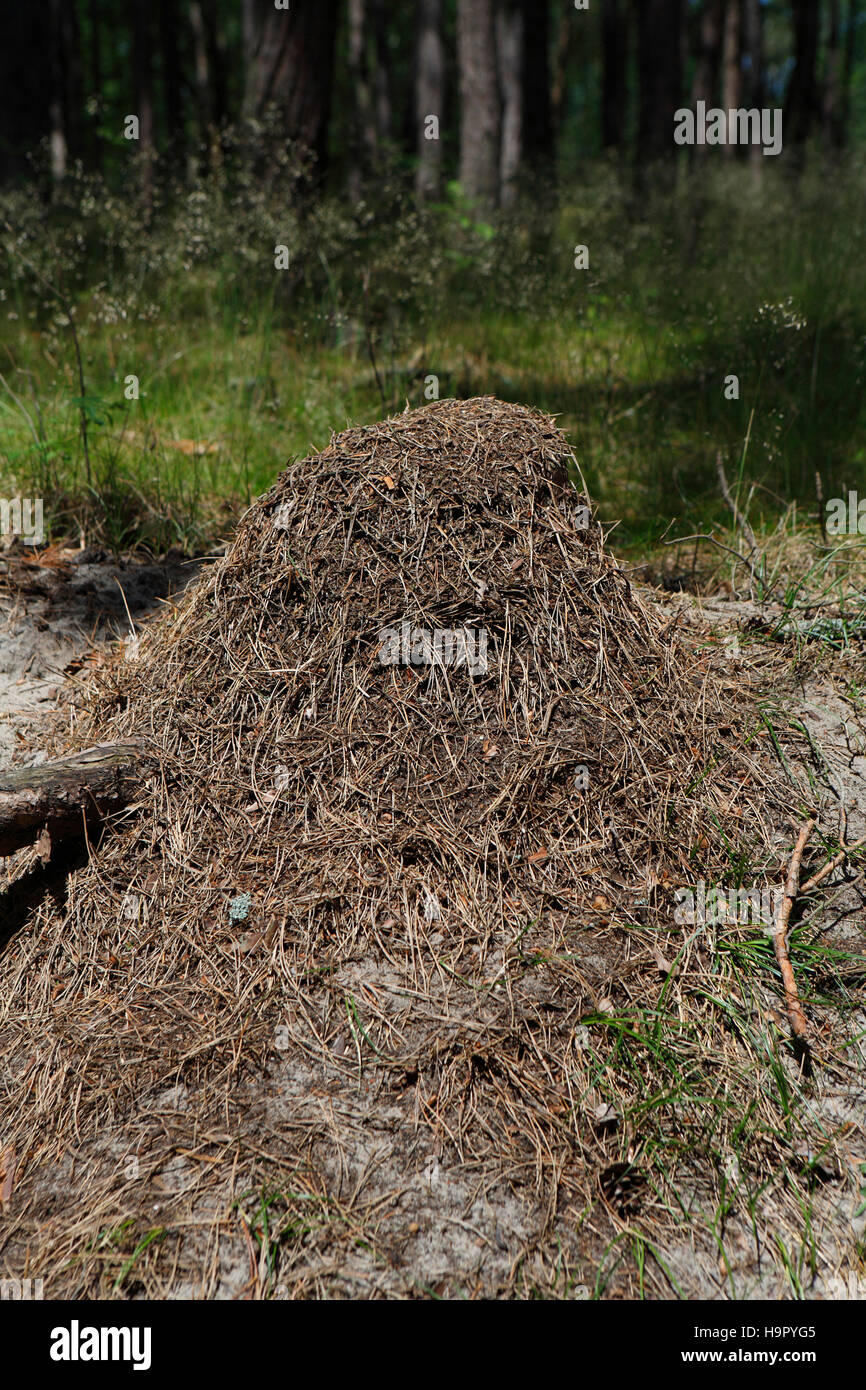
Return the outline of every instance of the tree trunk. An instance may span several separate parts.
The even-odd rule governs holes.
[[[50,158],[52,179],[58,184],[65,176],[67,170],[68,148],[65,116],[63,30],[63,0],[49,0],[50,35],[49,44],[49,93],[48,102],[50,133]]]
[[[723,82],[722,105],[726,112],[740,107],[742,90],[741,75],[741,0],[727,0],[724,19],[723,50]],[[731,160],[737,152],[737,147],[728,141],[722,148],[724,160]]]
[[[722,41],[724,0],[705,0],[700,16],[697,43],[697,57],[693,80],[691,99],[692,106],[696,107],[698,101],[703,101],[707,108],[714,106],[717,98]],[[704,151],[710,147],[703,145],[698,148]]]
[[[180,23],[177,0],[160,0],[159,15],[159,27],[162,64],[165,116],[167,128],[167,145],[174,158],[179,159],[183,156],[185,141],[183,106],[183,95],[178,50]]]
[[[135,112],[139,120],[139,148],[141,159],[141,185],[145,203],[149,208],[152,195],[154,144],[154,115],[152,69],[152,50],[150,30],[150,12],[148,0],[133,0],[132,10],[133,26],[133,83]]]
[[[457,21],[457,41],[461,113],[459,179],[466,197],[475,203],[479,215],[486,215],[495,207],[499,178],[500,136],[500,103],[496,69],[496,50],[493,0],[458,0]]]
[[[312,153],[316,162],[316,173],[320,178],[326,166],[338,0],[318,0],[309,4],[294,4],[290,10],[276,9],[271,0],[243,0],[243,19],[246,67],[244,108],[248,117],[260,118],[270,104],[278,109],[288,139]]]
[[[355,204],[360,199],[363,187],[372,170],[377,143],[377,132],[370,73],[368,40],[369,30],[366,0],[347,0],[347,63],[350,81],[353,106],[349,155],[348,188],[350,200]]]
[[[744,60],[743,83],[743,104],[750,109],[761,109],[764,104],[763,14],[760,0],[743,0],[743,52]],[[761,145],[755,144],[749,148],[749,161],[756,174],[764,169],[764,158]]]
[[[95,109],[89,129],[90,153],[91,160],[96,169],[101,170],[103,165],[103,142],[99,132],[102,115],[103,87],[102,58],[102,8],[100,0],[89,0],[88,13],[89,37],[89,94],[94,99]]]
[[[529,167],[536,173],[544,173],[553,160],[553,132],[551,112],[551,82],[549,56],[549,0],[523,0],[523,145],[524,157]]]
[[[837,149],[841,146],[840,125],[841,104],[840,99],[841,62],[840,47],[840,12],[839,0],[829,0],[829,22],[826,52],[826,66],[822,104],[822,142],[827,149]]]
[[[603,60],[601,118],[603,149],[621,150],[624,141],[627,94],[627,23],[628,7],[627,0],[606,0],[602,14],[602,38]]]
[[[416,194],[421,202],[438,196],[441,188],[442,160],[441,129],[432,130],[427,119],[434,116],[440,128],[444,120],[444,99],[445,64],[442,34],[442,0],[418,0],[415,61],[415,114],[417,137],[418,165],[416,175]],[[435,133],[437,138],[427,138]]]
[[[682,0],[643,0],[638,9],[638,51],[639,101],[637,154],[639,181],[650,164],[663,162],[672,168],[677,148],[674,142],[674,114],[680,105],[682,90]]]
[[[498,0],[495,17],[496,29],[496,48],[499,82],[502,105],[499,196],[502,207],[513,207],[517,194],[517,180],[523,157],[524,93],[523,68],[524,42],[524,11],[523,0]]]
[[[373,76],[374,105],[377,139],[379,146],[387,146],[392,140],[393,127],[391,90],[392,84],[390,51],[388,44],[388,26],[384,0],[370,0],[372,27],[375,57]]]
[[[849,0],[845,41],[844,60],[841,84],[840,113],[840,140],[843,145],[847,143],[849,130],[851,81],[854,59],[856,35],[859,16],[859,0]]]
[[[817,0],[793,0],[794,48],[795,65],[788,87],[785,115],[786,142],[802,146],[811,132],[817,108],[817,85],[816,76],[817,54],[820,29],[820,5]]]
[[[37,767],[0,771],[0,856],[7,856],[38,839],[45,829],[52,841],[83,835],[85,826],[92,828],[108,815],[124,809],[141,791],[147,778],[158,767],[158,760],[137,741],[110,745],[100,745]]]
[[[0,43],[0,178],[3,182],[30,174],[27,155],[48,132],[54,74],[51,62],[52,16],[45,6],[19,5],[8,5],[3,18],[3,39]],[[46,55],[49,61],[46,75]]]

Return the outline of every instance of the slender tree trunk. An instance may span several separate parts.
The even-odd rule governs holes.
[[[178,10],[178,0],[160,0],[159,13],[159,27],[162,64],[165,118],[167,129],[167,146],[175,158],[182,157],[185,141],[182,88],[178,49],[180,18]]]
[[[102,139],[99,133],[99,127],[102,115],[103,85],[102,60],[102,9],[101,0],[89,0],[88,12],[89,32],[89,94],[95,101],[95,112],[90,127],[90,155],[92,163],[98,170],[102,169],[104,152]]]
[[[743,103],[748,108],[762,109],[764,103],[763,18],[761,0],[743,0],[743,47],[744,61],[743,84]],[[761,145],[756,144],[749,147],[749,162],[756,174],[760,174],[765,166]]]
[[[794,145],[802,145],[810,136],[817,110],[817,81],[816,77],[817,55],[820,30],[820,0],[792,0],[795,64],[788,88],[785,116],[786,138]]]
[[[524,97],[523,65],[524,45],[524,13],[523,0],[498,0],[496,11],[496,49],[502,109],[500,163],[500,203],[504,208],[513,206],[517,195],[517,180],[523,157]]]
[[[700,14],[697,42],[697,57],[693,80],[691,99],[692,106],[696,107],[698,101],[703,101],[707,108],[715,106],[718,90],[723,28],[724,0],[705,0]],[[704,152],[710,147],[703,145],[694,147]]]
[[[63,0],[49,0],[50,43],[49,52],[49,88],[48,103],[50,130],[50,155],[52,179],[56,184],[63,180],[67,171],[68,145],[65,119],[63,29]]]
[[[602,13],[602,40],[603,60],[601,118],[603,148],[621,150],[624,140],[627,93],[627,27],[628,5],[627,0],[606,0]]]
[[[278,109],[288,138],[314,155],[317,176],[321,176],[326,166],[337,15],[337,0],[315,0],[310,3],[294,3],[290,10],[276,9],[271,0],[243,0],[243,22],[246,66],[244,109],[249,117],[260,118],[270,104]]]
[[[642,0],[638,8],[638,44],[639,98],[637,154],[639,183],[650,164],[662,162],[673,168],[676,147],[674,143],[674,113],[680,105],[682,90],[682,53],[681,48],[682,0]]]
[[[829,0],[829,22],[826,51],[826,67],[822,103],[822,142],[827,149],[837,149],[841,146],[840,119],[841,107],[840,92],[841,70],[840,35],[840,9],[839,0]]]
[[[574,38],[573,12],[568,5],[563,5],[556,36],[551,93],[551,119],[553,130],[553,141],[555,142],[561,129],[565,100],[567,77]]]
[[[476,204],[479,215],[489,213],[496,203],[499,175],[500,139],[500,100],[497,80],[494,14],[493,0],[458,0],[457,19],[457,42],[461,109],[459,179],[466,196]]]
[[[725,8],[723,42],[723,82],[722,105],[726,112],[740,107],[742,90],[741,45],[741,37],[742,29],[741,0],[727,0]],[[724,160],[731,160],[736,154],[736,146],[727,142],[722,148]]]
[[[859,15],[859,0],[849,0],[845,39],[844,60],[841,84],[840,111],[840,138],[842,145],[847,144],[849,131],[851,82],[854,58],[856,34]]]
[[[77,7],[72,2],[63,6],[63,36],[62,43],[65,69],[64,84],[65,121],[70,158],[80,159],[84,151],[84,83],[81,38]]]
[[[50,131],[50,112],[54,79],[54,63],[52,57],[53,15],[47,6],[9,4],[3,17],[0,50],[0,181],[27,176],[30,172],[27,156]]]
[[[193,43],[193,68],[200,141],[203,145],[207,145],[214,115],[213,104],[213,90],[209,57],[202,6],[199,0],[191,0],[189,7],[189,20]]]
[[[380,147],[389,145],[393,135],[393,118],[391,93],[392,85],[391,62],[388,41],[388,26],[384,0],[370,0],[371,20],[375,57],[373,80],[374,102],[377,140]]]
[[[442,0],[419,0],[417,11],[415,66],[415,113],[418,161],[416,176],[416,193],[420,201],[438,197],[441,185],[442,161],[441,126],[444,122],[445,78],[445,64],[442,31]],[[436,125],[432,125],[431,118],[435,118]]]
[[[523,0],[523,35],[524,45],[523,68],[523,137],[524,157],[533,172],[544,174],[552,161],[554,150],[551,110],[551,79],[549,55],[550,15],[549,0]]]
[[[152,51],[150,31],[150,11],[148,0],[133,0],[132,12],[133,22],[133,83],[135,111],[139,120],[139,150],[141,158],[141,186],[146,206],[150,206],[152,195],[154,148],[154,115],[152,69]]]
[[[350,200],[355,204],[360,199],[364,185],[372,170],[377,144],[377,133],[369,61],[369,26],[366,0],[347,0],[347,60],[353,103],[349,156],[348,187]]]

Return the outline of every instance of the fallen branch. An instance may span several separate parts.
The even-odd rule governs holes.
[[[85,828],[126,807],[142,789],[147,776],[156,767],[156,760],[140,743],[130,742],[101,745],[38,766],[0,771],[0,856],[6,856],[35,841],[46,832],[51,841],[83,834]]]
[[[866,837],[865,835],[852,844],[846,846],[822,869],[814,875],[799,890],[804,893],[815,887],[846,859],[852,852],[866,844]]]
[[[801,829],[790,862],[783,896],[778,917],[773,930],[773,941],[775,954],[782,976],[785,991],[787,1016],[792,1030],[797,1037],[805,1041],[808,1033],[808,1024],[801,1005],[795,977],[788,953],[787,932],[791,911],[799,890],[799,878],[803,851],[817,820],[813,816]]]

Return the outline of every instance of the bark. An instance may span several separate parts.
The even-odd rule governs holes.
[[[726,112],[740,107],[742,91],[741,44],[742,20],[740,0],[727,0],[725,8],[723,42],[723,81],[722,106]],[[737,152],[737,147],[727,142],[722,148],[724,160],[732,160]]]
[[[817,55],[820,26],[820,5],[817,0],[792,0],[795,64],[788,88],[785,115],[785,138],[794,145],[804,143],[810,134],[817,111],[817,82],[816,75]]]
[[[326,165],[338,0],[317,0],[310,4],[293,4],[290,10],[276,9],[271,0],[244,0],[243,14],[246,68],[244,109],[247,117],[260,118],[271,104],[278,109],[288,139],[315,155],[317,172],[321,175]]]
[[[851,81],[853,68],[857,25],[859,17],[859,0],[849,0],[846,29],[844,60],[841,84],[840,115],[840,140],[843,145],[847,143],[849,130]]]
[[[127,807],[141,791],[147,778],[158,766],[157,758],[146,752],[140,743],[132,741],[111,745],[101,745],[34,767],[0,772],[0,856],[7,856],[38,839],[46,829],[52,841],[83,835],[85,827],[92,828],[107,816]]]
[[[639,98],[637,154],[639,176],[652,162],[662,161],[672,164],[677,150],[674,141],[674,113],[681,104],[682,86],[682,0],[643,0],[638,9],[638,44]]]
[[[193,41],[194,84],[196,95],[196,103],[201,140],[206,143],[213,121],[213,91],[207,41],[203,14],[200,0],[191,0],[189,8],[189,20]]]
[[[460,137],[459,179],[467,198],[474,202],[479,214],[489,213],[496,204],[499,176],[500,136],[500,102],[496,71],[494,9],[492,0],[458,0],[457,21],[457,40],[461,114]]]
[[[523,0],[523,88],[523,143],[524,157],[536,173],[551,161],[553,154],[553,133],[551,111],[551,82],[549,58],[549,0]]]
[[[517,179],[523,156],[523,135],[524,121],[523,98],[524,11],[523,0],[498,0],[495,19],[496,25],[496,51],[502,107],[500,161],[500,202],[503,207],[513,206],[517,193]]]
[[[175,155],[181,155],[184,147],[184,130],[183,97],[178,48],[180,19],[178,11],[178,0],[160,0],[159,13],[159,24],[166,123],[169,147]]]
[[[49,67],[49,90],[48,103],[50,134],[50,152],[51,174],[54,181],[59,182],[64,178],[67,170],[68,148],[65,115],[64,85],[63,20],[63,0],[50,0],[49,7],[50,26]]]
[[[100,0],[89,0],[88,16],[89,22],[89,92],[97,100],[96,114],[90,126],[90,142],[92,163],[101,170],[103,162],[103,143],[98,130],[102,113],[103,78],[102,69],[102,8]]]
[[[715,105],[718,91],[722,41],[724,0],[705,0],[700,16],[697,40],[697,57],[692,88],[691,103],[694,108],[702,100],[708,108]],[[708,146],[695,147],[707,151]]]
[[[0,43],[0,177],[4,182],[15,177],[26,177],[29,172],[27,155],[49,131],[49,109],[54,78],[51,60],[51,15],[46,6],[18,5],[8,5],[3,17],[3,34]]]
[[[763,18],[761,0],[743,0],[743,52],[744,58],[743,81],[743,104],[748,108],[762,109],[765,99],[763,45]],[[749,150],[749,161],[756,173],[761,172],[765,162],[760,145],[752,145]]]
[[[367,0],[347,0],[347,62],[353,102],[349,157],[348,186],[350,200],[355,204],[361,196],[363,186],[372,169],[377,145],[377,131],[369,59]]]
[[[839,0],[829,0],[829,22],[826,52],[826,68],[822,104],[822,141],[826,148],[839,148],[842,143],[840,127],[841,104],[840,99],[841,60],[840,49],[840,11]]]
[[[374,103],[377,140],[380,145],[386,145],[392,140],[392,104],[391,95],[392,81],[390,52],[388,44],[388,28],[384,0],[370,0],[372,30],[375,54],[373,77]]]
[[[603,148],[620,150],[624,142],[627,93],[627,0],[606,0],[602,14],[602,41],[603,59],[601,116]]]
[[[416,194],[421,201],[437,197],[440,193],[442,170],[442,157],[441,128],[437,139],[426,139],[426,123],[429,116],[436,116],[441,127],[444,121],[445,81],[445,65],[442,32],[442,0],[419,0],[417,11],[415,66],[415,114],[417,137],[418,165],[416,175]]]
[[[139,120],[139,149],[141,157],[141,172],[142,190],[145,200],[149,204],[152,191],[154,148],[154,115],[152,61],[152,47],[150,29],[150,11],[148,0],[133,0],[132,14],[133,20],[133,81],[135,113]]]

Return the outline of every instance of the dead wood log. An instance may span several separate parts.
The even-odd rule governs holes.
[[[52,841],[81,835],[109,815],[127,807],[141,791],[148,776],[158,765],[157,759],[139,741],[94,746],[72,755],[31,767],[0,771],[0,856],[6,856],[35,841],[46,831]]]

